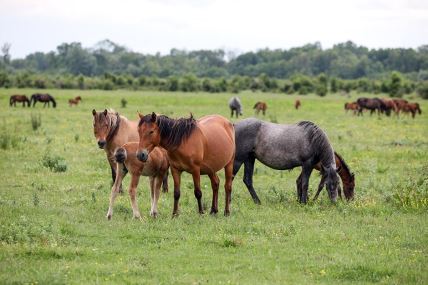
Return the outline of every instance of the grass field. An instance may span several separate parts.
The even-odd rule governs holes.
[[[93,134],[91,110],[112,107],[129,118],[137,119],[136,110],[145,113],[156,111],[173,117],[186,116],[191,112],[197,117],[214,112],[229,117],[227,102],[232,94],[178,93],[111,91],[46,90],[58,99],[57,109],[8,107],[10,94],[30,94],[36,90],[0,90],[0,174],[0,284],[38,284],[254,284],[428,284],[428,102],[419,100],[424,114],[413,119],[409,117],[355,117],[343,111],[343,102],[355,99],[335,95],[320,98],[313,95],[300,97],[303,109],[295,112],[293,104],[296,97],[282,94],[244,93],[239,94],[244,106],[244,117],[253,116],[252,105],[261,99],[268,103],[266,120],[282,123],[292,123],[302,120],[312,120],[326,131],[336,151],[343,155],[356,176],[356,200],[350,203],[341,202],[331,206],[325,191],[317,202],[301,206],[296,200],[295,181],[301,170],[276,172],[256,162],[255,186],[263,205],[255,206],[242,181],[243,167],[234,181],[230,217],[199,215],[190,175],[183,173],[180,217],[171,220],[173,200],[172,191],[162,196],[159,203],[160,216],[155,220],[149,217],[149,193],[147,177],[141,180],[138,195],[139,207],[145,218],[141,221],[134,220],[127,193],[117,198],[113,220],[108,222],[105,217],[111,184],[105,153],[97,147]],[[208,209],[212,196],[209,179],[203,176],[202,182],[204,204]],[[81,106],[69,108],[67,100],[78,95],[84,97]],[[45,166],[50,161],[59,161],[61,170],[67,166],[66,172],[56,172]],[[314,171],[310,181],[310,193],[312,196],[320,178]],[[41,117],[41,127],[34,132],[31,125],[31,117]],[[221,174],[219,209],[224,207],[223,174]],[[126,108],[119,108],[122,97],[129,101]]]

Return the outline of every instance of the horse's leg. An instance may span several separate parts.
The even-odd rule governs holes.
[[[233,118],[233,109],[231,109],[231,118]]]
[[[136,219],[140,219],[141,217],[141,215],[139,211],[136,199],[136,192],[139,182],[140,176],[138,175],[132,175],[129,190],[129,194],[131,202],[131,206],[133,211],[133,217]]]
[[[162,192],[167,193],[169,189],[168,188],[168,179],[169,173],[168,169],[167,169],[163,177],[162,182]]]
[[[153,201],[151,210],[150,215],[155,218],[158,214],[158,207],[157,209],[158,202],[160,195],[160,189],[163,182],[162,182],[165,176],[166,175],[161,174],[154,178],[154,198],[153,196],[154,200]]]
[[[123,178],[123,174],[121,171],[117,173],[117,176],[111,190],[111,194],[110,198],[109,207],[106,217],[110,220],[112,216],[113,212],[113,207],[114,201],[119,191],[119,185],[120,185]]]
[[[181,171],[180,171],[175,168],[174,169],[171,165],[171,172],[173,177],[174,183],[174,202],[173,217],[178,215],[179,202],[180,194],[180,189],[181,175]]]
[[[302,190],[302,174],[300,174],[296,180],[296,184],[297,192],[298,199],[299,201],[301,200]]]
[[[313,169],[312,166],[307,165],[303,165],[302,170],[302,174],[301,172],[302,177],[301,188],[302,193],[300,199],[300,203],[302,203],[306,204],[307,202],[308,190],[309,182],[309,178]]]
[[[198,206],[198,210],[200,214],[202,214],[204,213],[202,203],[202,193],[200,187],[200,171],[199,167],[195,167],[197,168],[193,169],[192,174],[194,186],[194,193],[196,200],[197,198]]]
[[[111,170],[112,180],[114,184],[116,179],[117,164],[113,161],[109,159],[108,160],[108,161],[111,167]],[[123,193],[123,188],[121,183],[119,186],[119,193]],[[123,176],[125,176],[127,172],[127,171],[128,170],[124,171]],[[123,163],[122,166],[124,166]]]
[[[225,216],[229,216],[230,215],[230,211],[231,195],[232,191],[233,171],[233,165],[234,159],[233,159],[226,165],[225,170],[225,194],[226,192],[225,199],[225,209],[224,214]]]
[[[342,197],[342,189],[340,185],[340,182],[338,185],[338,193],[341,200],[343,200]]]
[[[219,181],[220,181],[219,178],[216,173],[212,173],[214,174],[209,175],[213,192],[212,202],[212,206],[210,214],[217,214],[218,210],[218,199]]]
[[[318,197],[320,193],[324,187],[325,183],[325,179],[326,179],[325,175],[322,174],[320,183],[319,184],[317,192],[314,197],[313,200],[313,201],[317,200]]]
[[[254,171],[255,157],[251,154],[246,161],[244,163],[244,176],[243,181],[252,197],[253,201],[257,204],[261,204],[261,202],[254,188],[253,187],[253,175]]]
[[[154,177],[150,176],[149,178],[150,188],[151,202],[151,206],[150,215],[152,212],[154,201]]]
[[[263,116],[265,116],[265,110],[264,108],[262,112]]]

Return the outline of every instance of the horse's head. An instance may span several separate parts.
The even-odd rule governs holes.
[[[107,142],[106,140],[108,135],[110,131],[111,120],[108,116],[108,112],[106,109],[102,112],[98,112],[97,113],[95,109],[93,111],[92,109],[93,119],[94,135],[97,141],[98,146],[102,149],[106,146]]]
[[[354,173],[351,173],[349,181],[347,181],[343,183],[344,191],[345,196],[348,201],[353,199],[354,197],[355,179],[355,177]]]
[[[322,170],[326,178],[326,184],[328,192],[329,197],[332,202],[336,202],[338,194],[339,178],[337,174],[337,172],[334,166],[329,166],[324,168],[322,165]]]
[[[157,123],[157,116],[154,112],[148,115],[143,115],[139,113],[140,121],[138,126],[139,140],[139,146],[137,154],[137,158],[141,161],[145,162],[148,158],[149,154],[154,148],[160,144],[161,139],[160,134],[159,127]]]

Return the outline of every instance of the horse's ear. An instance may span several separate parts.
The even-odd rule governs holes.
[[[156,122],[156,114],[153,112],[152,111],[151,120],[152,122]]]
[[[141,114],[138,110],[137,112],[139,117],[141,120],[144,116],[145,115]]]
[[[92,111],[93,116],[97,115],[96,114],[96,110],[94,108]]]
[[[195,118],[193,117],[193,113],[190,113],[190,119],[191,119]]]

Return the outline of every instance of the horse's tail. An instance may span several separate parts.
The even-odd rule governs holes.
[[[125,148],[121,147],[115,151],[114,156],[117,163],[121,163],[123,164],[127,158],[127,153]]]
[[[255,109],[258,105],[260,102],[258,102],[254,105],[253,109]]]
[[[57,104],[55,100],[51,95],[50,98],[51,102],[52,100],[53,106],[55,108]]]
[[[10,98],[10,106],[12,106],[14,99],[14,98],[12,95]]]
[[[421,111],[419,103],[415,103],[416,107],[416,111],[417,110],[419,114],[422,114],[422,109]]]

